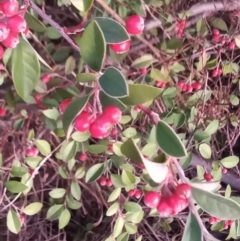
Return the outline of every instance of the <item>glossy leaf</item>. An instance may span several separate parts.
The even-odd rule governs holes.
[[[197,187],[196,188],[210,192],[214,192],[220,189],[221,187],[220,183],[219,181],[213,182],[215,181],[211,182],[202,181],[200,182],[192,182],[188,183],[193,187]]]
[[[43,206],[43,204],[39,202],[35,202],[33,203],[32,203],[27,206],[23,209],[23,212],[27,215],[31,216],[36,214],[41,211],[41,210]]]
[[[89,131],[83,132],[79,132],[77,131],[73,133],[72,136],[71,136],[74,141],[80,142],[84,142],[90,138],[90,136],[91,136]]]
[[[131,67],[138,69],[147,68],[153,63],[154,59],[152,55],[151,54],[147,54],[145,55],[144,55],[138,58],[132,62]]]
[[[110,195],[108,199],[108,202],[113,202],[114,201],[120,196],[121,192],[121,188],[117,188],[114,190],[113,191]]]
[[[129,84],[129,94],[128,96],[123,98],[120,98],[118,99],[126,105],[138,105],[143,104],[149,101],[153,100],[159,96],[162,92],[163,91],[159,88],[158,88],[143,84]]]
[[[85,179],[85,180],[87,183],[95,181],[101,176],[104,170],[104,164],[101,163],[93,165],[91,168],[90,167],[86,174]]]
[[[202,232],[197,220],[195,216],[190,212],[188,216],[188,217],[184,231],[183,236],[181,240],[182,241],[202,241]]]
[[[21,222],[18,215],[14,210],[10,209],[7,214],[7,226],[9,230],[13,233],[18,234],[20,232],[21,228]]]
[[[4,185],[7,189],[9,191],[12,193],[18,193],[22,192],[27,189],[27,186],[20,182],[16,181],[6,181],[4,184]]]
[[[116,202],[114,203],[109,207],[107,211],[106,216],[111,216],[115,214],[115,212],[116,214],[119,208],[119,204],[120,203]]]
[[[62,160],[66,162],[72,159],[75,155],[77,151],[77,146],[76,142],[72,141],[70,141],[65,147],[64,145],[62,149],[61,150],[62,156]]]
[[[126,231],[130,234],[135,234],[137,231],[137,226],[133,224],[129,223],[125,223],[125,227]]]
[[[77,73],[76,80],[82,83],[86,83],[88,82],[95,81],[97,78],[95,74],[89,73],[79,73],[78,75]]]
[[[116,221],[115,226],[114,224],[113,235],[115,238],[119,236],[121,233],[123,229],[124,223],[124,219],[120,216],[119,216]]]
[[[61,214],[64,207],[62,204],[57,204],[59,205],[55,205],[49,208],[47,212],[47,219],[50,219],[48,220],[53,221],[59,218],[60,214]]]
[[[20,39],[20,42],[17,46],[17,47],[12,50],[11,62],[13,83],[14,83],[15,89],[17,93],[24,101],[28,101],[31,93],[37,85],[38,82],[40,77],[40,66],[39,61],[33,49],[30,44],[23,39]]]
[[[24,175],[29,171],[24,167],[13,166],[11,170],[11,174],[16,177],[22,177]]]
[[[212,154],[212,152],[211,148],[208,144],[204,143],[203,143],[199,145],[199,151],[202,157],[206,159],[210,159]]]
[[[142,211],[142,207],[137,203],[133,202],[127,202],[125,203],[124,204],[124,209],[128,212],[134,212],[138,213],[138,212]]]
[[[106,45],[103,34],[97,22],[96,21],[92,21],[86,28],[81,37],[76,39],[77,44],[80,46],[82,58],[91,69],[97,72],[101,70],[106,50]]]
[[[174,131],[168,124],[163,121],[160,120],[157,125],[156,134],[156,138],[159,146],[162,151],[168,155],[171,156],[179,158],[186,156],[187,154],[186,150],[183,144],[178,136]]]
[[[129,234],[126,232],[123,233],[118,236],[116,241],[128,241],[129,239]],[[114,239],[113,241],[115,241]]]
[[[131,172],[127,170],[123,170],[122,173],[122,180],[125,185],[130,185],[135,183],[136,179],[132,172]]]
[[[95,144],[91,145],[90,144],[87,148],[88,151],[93,154],[99,154],[107,151],[107,145]]]
[[[104,73],[99,79],[99,84],[103,92],[111,97],[117,98],[121,98],[127,96],[129,92],[128,90],[128,86],[124,77],[121,72],[117,69],[113,67],[110,67],[106,69]]]
[[[224,158],[221,160],[220,159],[220,163],[225,167],[228,168],[232,168],[236,166],[237,166],[237,165],[239,162],[239,157],[235,156],[231,156]]]
[[[120,188],[125,187],[125,185],[122,180],[121,176],[116,174],[111,174],[111,179],[113,183],[113,184],[115,187],[119,187]]]
[[[67,75],[71,74],[74,70],[76,66],[76,61],[74,57],[73,56],[69,56],[67,60],[66,59],[65,68],[65,74]]]
[[[224,196],[219,195],[209,192],[196,188],[192,188],[192,193],[193,197],[199,206],[205,211],[212,216],[215,217],[219,218],[223,220],[231,220],[240,219],[240,205],[231,199],[223,197]]]
[[[85,173],[85,168],[84,167],[80,167],[76,170],[75,175],[75,177],[78,179],[80,179],[84,177]]]
[[[50,145],[47,141],[43,140],[35,140],[35,144],[39,151],[43,156],[46,156],[50,154],[51,153],[51,149]]]
[[[27,11],[24,16],[25,19],[27,23],[28,28],[33,30],[37,32],[45,32],[46,28],[44,24],[38,19],[36,18]]]
[[[66,194],[66,189],[62,188],[56,188],[52,190],[49,192],[49,194],[51,197],[56,199],[61,198]]]
[[[61,213],[59,217],[59,229],[63,229],[69,222],[71,218],[71,215],[68,209],[64,209]]]
[[[79,200],[81,196],[81,190],[79,184],[76,182],[72,182],[70,188],[72,196],[77,200]]]
[[[42,111],[43,114],[50,119],[57,120],[60,114],[59,113],[57,109],[50,109]]]
[[[215,134],[219,127],[219,120],[216,119],[216,120],[211,121],[206,128],[205,131],[207,133],[210,135]]]
[[[66,109],[63,115],[62,120],[63,124],[63,128],[66,134],[70,135],[69,133],[71,129],[70,127],[72,123],[75,118],[84,108],[87,102],[88,102],[89,96],[83,96],[71,102]]]
[[[67,204],[70,209],[77,210],[82,206],[82,204],[74,199],[73,198],[71,195],[66,195],[66,198]]]
[[[74,6],[75,7],[81,12],[85,12],[89,11],[93,3],[93,0],[70,0],[70,1]]]
[[[112,18],[102,17],[98,17],[94,19],[99,25],[103,33],[106,43],[110,44],[111,43],[118,43],[126,41],[130,38],[126,30],[123,26],[113,19]]]

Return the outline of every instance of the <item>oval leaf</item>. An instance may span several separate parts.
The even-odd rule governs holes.
[[[117,202],[114,203],[109,207],[107,211],[106,216],[112,216],[113,215],[118,211],[119,207],[119,203]]]
[[[27,11],[24,16],[25,19],[27,23],[28,28],[29,28],[35,31],[40,32],[45,32],[46,28],[44,24],[39,20],[32,15]]]
[[[79,183],[73,182],[72,181],[70,189],[71,191],[72,196],[77,200],[79,200],[81,196],[81,190],[79,185],[77,184]]]
[[[51,197],[56,199],[61,198],[66,194],[66,190],[63,188],[57,188],[53,189],[53,190],[49,192],[49,194]]]
[[[115,238],[119,236],[122,232],[124,224],[124,219],[120,216],[119,216],[116,221],[115,225],[114,226],[113,235]]]
[[[212,216],[215,217],[219,218],[223,220],[232,220],[239,219],[240,217],[240,205],[236,202],[231,199],[209,192],[196,188],[192,187],[192,193],[193,197],[199,206],[205,211]]]
[[[23,209],[23,211],[25,214],[30,216],[33,215],[37,214],[42,208],[43,204],[39,202],[36,202],[32,203],[27,206]]]
[[[16,48],[12,50],[12,63],[12,76],[14,84],[16,91],[21,98],[25,101],[29,98],[31,93],[35,88],[36,87],[40,77],[40,66],[39,61],[33,49],[30,44],[23,39],[20,38],[20,41]]]
[[[106,45],[103,34],[97,22],[96,21],[92,21],[86,28],[81,37],[76,39],[77,44],[80,46],[82,58],[91,69],[97,72],[101,70],[106,50]]]
[[[124,97],[128,95],[128,86],[124,77],[120,71],[113,67],[110,67],[106,69],[104,73],[99,79],[99,84],[101,87],[104,93],[110,96],[111,97],[120,98]]]
[[[138,58],[132,62],[131,67],[138,69],[147,68],[152,64],[154,59],[152,55],[151,54],[147,54],[145,55],[144,55]]]
[[[232,168],[236,166],[239,162],[239,157],[235,156],[231,156],[224,158],[220,161],[223,166],[227,168]]]
[[[91,82],[91,81],[95,81],[97,77],[96,76],[95,74],[89,73],[79,73],[78,75],[77,73],[76,80],[82,83]]]
[[[129,94],[128,96],[123,98],[119,98],[121,102],[122,102],[126,105],[138,105],[143,104],[149,101],[153,100],[161,94],[162,92],[161,88],[158,88],[143,84],[129,84],[128,86],[129,90]]]
[[[42,155],[45,156],[49,155],[51,153],[51,149],[50,145],[47,141],[43,140],[36,140],[35,143],[36,146]]]
[[[61,229],[65,227],[69,223],[71,216],[71,215],[68,209],[64,209],[61,213],[59,219],[59,229]]]
[[[121,188],[116,188],[111,194],[108,199],[108,202],[113,202],[114,201],[120,196],[121,192]]]
[[[7,189],[9,191],[13,193],[18,193],[22,192],[27,189],[27,186],[21,183],[22,182],[14,181],[8,181],[4,183],[4,185]]]
[[[101,176],[104,170],[104,164],[98,163],[100,164],[97,164],[93,166],[87,171],[86,175],[85,180],[87,183],[95,181]]]
[[[168,155],[174,157],[180,158],[186,156],[187,154],[186,150],[180,139],[174,131],[168,124],[163,121],[159,121],[158,125],[157,123],[156,134],[156,138],[159,146],[162,151]]]
[[[81,12],[87,12],[91,7],[93,3],[93,0],[70,0],[71,3]]]
[[[202,157],[206,159],[210,159],[212,154],[212,152],[211,148],[208,144],[204,143],[203,143],[199,145],[199,151]]]
[[[116,21],[110,18],[102,17],[98,17],[94,19],[97,22],[103,33],[105,40],[108,44],[113,43],[118,43],[126,41],[130,38],[125,28]]]
[[[49,208],[47,214],[47,219],[49,219],[51,221],[56,220],[60,215],[61,214],[64,207],[62,204],[60,205],[55,205]]]
[[[9,230],[13,233],[18,234],[20,231],[21,227],[21,223],[19,217],[16,212],[11,209],[8,211],[7,218],[7,226]]]

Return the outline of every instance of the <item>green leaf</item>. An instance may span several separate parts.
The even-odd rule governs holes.
[[[19,217],[16,212],[11,209],[8,211],[7,218],[7,226],[9,230],[13,233],[18,234],[20,232],[21,228],[21,222],[19,218]]]
[[[27,215],[31,216],[36,214],[41,211],[41,210],[43,206],[43,204],[39,202],[35,202],[33,203],[32,203],[27,206],[23,209],[23,212]]]
[[[188,217],[184,231],[183,236],[181,240],[182,241],[202,241],[202,232],[197,220],[195,216],[190,212],[188,216]]]
[[[132,62],[131,67],[132,67],[136,69],[148,68],[153,62],[154,60],[153,56],[151,54],[148,54],[144,55],[138,58]]]
[[[192,188],[192,194],[198,205],[205,211],[212,216],[215,217],[219,218],[223,220],[231,220],[240,219],[240,205],[231,199],[223,197],[224,196],[219,195],[209,192],[193,187]]]
[[[22,177],[24,175],[28,172],[26,168],[24,167],[13,166],[11,170],[11,174],[16,177]],[[0,166],[1,168],[1,164]]]
[[[111,179],[113,183],[113,184],[115,187],[119,187],[120,188],[125,187],[125,185],[122,181],[122,179],[120,175],[115,174],[111,174]]]
[[[76,182],[72,182],[71,185],[70,189],[71,191],[72,196],[77,200],[79,200],[81,196],[81,190],[79,184]]]
[[[57,120],[60,114],[59,113],[57,109],[49,109],[47,110],[43,110],[42,112],[44,115],[50,119]]]
[[[219,127],[219,120],[216,119],[216,120],[211,121],[206,128],[205,131],[207,133],[210,135],[215,134]]]
[[[220,163],[225,167],[228,168],[232,168],[236,166],[237,166],[237,165],[239,162],[239,157],[235,156],[231,156],[224,158],[221,160],[220,159]]]
[[[70,195],[67,195],[66,198],[67,203],[69,208],[74,210],[78,210],[82,205],[81,203],[73,199],[74,198]]]
[[[210,136],[207,132],[199,130],[195,132],[194,135],[194,139],[200,142],[201,142],[209,138],[210,138]]]
[[[71,74],[74,70],[76,66],[76,61],[74,57],[73,56],[69,56],[67,60],[66,59],[65,68],[65,74],[67,75]]]
[[[110,44],[113,43],[118,43],[127,41],[130,38],[125,28],[120,24],[116,21],[110,18],[104,17],[98,17],[94,19],[98,24],[101,29],[105,39],[106,43]]]
[[[186,156],[187,154],[186,150],[183,144],[178,136],[174,131],[168,124],[163,121],[160,120],[157,125],[156,134],[156,138],[159,146],[162,151],[168,155],[179,158]]]
[[[84,177],[85,173],[85,168],[84,167],[80,167],[76,170],[75,175],[75,177],[78,179],[80,179]]]
[[[96,164],[91,167],[87,172],[85,178],[85,180],[87,183],[96,181],[102,174],[104,170],[104,164],[100,163],[98,164]]]
[[[85,12],[89,11],[93,3],[93,0],[70,0],[70,1],[74,6],[75,7],[81,12]]]
[[[107,201],[108,202],[113,202],[114,201],[120,196],[121,192],[121,188],[116,188],[110,195]]]
[[[66,133],[67,137],[71,134],[69,133],[73,130],[70,127],[75,118],[84,108],[87,103],[90,96],[83,96],[71,102],[68,106],[63,114],[63,115],[62,119],[64,132]]]
[[[101,88],[104,93],[111,97],[117,98],[121,98],[127,96],[128,94],[128,86],[124,77],[120,71],[113,67],[110,67],[106,69],[104,73],[99,79],[99,84]]]
[[[117,241],[128,241],[129,239],[129,234],[126,232],[125,232],[121,234],[117,237]],[[115,241],[115,240],[116,239],[112,240]]]
[[[7,189],[9,191],[12,193],[18,193],[22,192],[27,189],[27,186],[20,182],[16,181],[6,181],[4,184],[4,185]]]
[[[51,153],[51,149],[50,145],[47,141],[43,140],[35,140],[35,144],[38,149],[43,156],[46,156],[50,154]]]
[[[130,185],[135,183],[136,179],[132,172],[125,170],[123,170],[122,173],[122,180],[125,185]]]
[[[107,145],[95,144],[91,145],[90,144],[87,148],[88,151],[93,154],[99,154],[107,151]]]
[[[97,78],[95,74],[89,73],[79,73],[78,75],[77,73],[76,80],[82,83],[86,83],[88,82],[95,81]]]
[[[89,131],[83,132],[79,132],[77,131],[73,133],[71,137],[72,137],[72,139],[78,142],[83,142],[87,141],[90,137],[91,136]]]
[[[49,194],[51,197],[56,199],[61,198],[66,194],[66,189],[62,188],[56,188],[52,190],[49,192]]]
[[[212,152],[211,148],[208,144],[204,143],[203,143],[199,145],[199,151],[202,157],[206,159],[210,159],[212,154]]]
[[[62,36],[56,28],[50,26],[46,28],[46,34],[49,39],[51,39],[55,40],[61,38]]]
[[[125,223],[125,225],[126,231],[130,234],[135,234],[137,231],[137,226],[133,224],[129,223]]]
[[[111,216],[115,214],[115,212],[116,214],[119,208],[119,204],[120,203],[116,202],[114,203],[109,207],[107,211],[106,216]]]
[[[62,156],[62,160],[66,162],[72,159],[75,155],[77,151],[77,145],[75,141],[71,141],[65,146],[63,146],[65,147],[61,149]]]
[[[51,220],[49,221],[53,221],[57,219],[58,219],[58,218],[62,212],[62,211],[64,207],[62,204],[57,204],[59,205],[55,205],[49,208],[46,217],[47,215],[47,219]]]
[[[143,104],[149,101],[153,100],[159,96],[162,92],[163,91],[159,88],[158,88],[143,84],[129,84],[129,96],[122,98],[118,98],[126,105],[138,105]]]
[[[131,212],[138,213],[138,212],[142,211],[142,207],[137,203],[133,202],[127,202],[125,203],[124,204],[124,208],[127,212]]]
[[[139,211],[141,212],[127,212],[126,215],[125,220],[128,221],[132,222],[136,224],[141,222],[143,219],[144,215],[144,211]]]
[[[97,72],[101,70],[106,50],[106,45],[103,34],[97,22],[96,21],[92,21],[86,28],[81,37],[76,39],[77,44],[80,46],[82,58],[91,69]]]
[[[69,222],[71,218],[71,215],[68,209],[64,209],[61,213],[59,217],[59,229],[63,229]]]
[[[224,31],[228,32],[228,28],[226,22],[221,18],[215,18],[215,17],[211,19],[210,23],[213,27],[221,30]]]
[[[20,38],[20,42],[15,49],[12,50],[11,63],[12,63],[11,67],[12,71],[11,70],[15,89],[18,95],[26,102],[29,98],[31,93],[35,88],[36,87],[40,77],[40,65],[37,57],[34,50],[33,49],[29,43],[24,40]]]
[[[46,28],[44,24],[39,20],[32,15],[27,11],[24,16],[25,19],[27,23],[27,26],[31,29],[37,32],[45,32]]]
[[[113,235],[115,238],[119,236],[122,232],[124,224],[124,219],[120,216],[119,216],[116,221],[115,225],[114,226]]]

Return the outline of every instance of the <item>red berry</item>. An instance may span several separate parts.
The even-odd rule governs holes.
[[[156,208],[158,205],[160,201],[161,196],[160,195],[158,192],[152,191],[147,192],[144,196],[144,202],[147,207],[152,208]]]
[[[184,32],[180,29],[177,33],[176,37],[179,39],[182,38],[183,33]]]
[[[141,110],[140,106],[135,106],[134,109],[136,112],[140,112]]]
[[[19,218],[21,223],[24,224],[26,220],[25,216],[24,215],[20,215],[20,217]]]
[[[220,67],[218,70],[218,75],[221,75],[223,71],[222,70]]]
[[[103,114],[109,121],[112,124],[116,124],[120,122],[122,116],[122,112],[121,111],[118,107],[114,106],[109,106],[104,110]]]
[[[80,132],[84,132],[88,130],[90,126],[92,117],[92,114],[88,112],[84,111],[83,111],[75,118],[74,122],[74,126],[76,130]]]
[[[142,68],[144,69],[140,69],[141,76],[142,75],[146,75],[148,71],[147,68]]]
[[[128,195],[129,197],[133,197],[135,195],[135,191],[137,190],[134,189],[132,189],[128,191]]]
[[[117,128],[113,128],[111,132],[111,135],[115,136],[119,133],[118,132]]]
[[[71,100],[73,99],[69,98],[64,100],[60,103],[59,108],[60,113],[63,113],[71,102],[73,101]]]
[[[105,177],[104,179],[103,177],[99,179],[100,185],[102,186],[106,186],[106,182],[107,184]]]
[[[134,193],[135,198],[139,199],[141,197],[142,193],[140,190],[135,190],[135,195]]]
[[[2,22],[0,24],[0,41],[2,41],[6,39],[7,39],[8,36],[10,32],[10,30],[6,24]]]
[[[179,213],[183,210],[188,206],[188,199],[184,198],[182,198],[176,194],[174,193],[173,195],[169,197],[169,205],[171,206],[172,210],[172,214],[175,215]]]
[[[42,99],[42,96],[40,94],[36,94],[35,93],[34,98],[37,104],[40,104]]]
[[[19,43],[19,37],[18,33],[10,32],[5,40],[2,41],[2,43],[6,48],[10,48],[12,49],[16,47]]]
[[[183,81],[179,81],[177,84],[178,87],[181,88],[185,85],[185,82]]]
[[[225,174],[228,172],[227,168],[222,168],[222,173]]]
[[[202,86],[199,82],[195,82],[192,84],[192,88],[196,90],[200,90],[202,87]]]
[[[229,48],[232,49],[234,49],[236,45],[235,41],[231,41],[229,44]]]
[[[213,33],[215,36],[220,35],[220,31],[218,29],[214,29],[213,32]]]
[[[212,175],[209,173],[205,173],[204,175],[204,179],[209,182],[212,181]]]
[[[189,184],[185,183],[182,183],[177,186],[175,191],[177,195],[181,197],[182,198],[189,198],[191,195],[191,188]]]
[[[186,20],[183,20],[179,21],[179,23],[180,27],[184,28],[186,25]]]
[[[212,73],[212,77],[215,77],[219,75],[219,70],[217,68],[213,70]]]
[[[228,221],[224,221],[223,227],[224,229],[228,229],[229,228],[229,224]]]
[[[128,17],[125,22],[126,26],[126,29],[129,34],[131,34],[135,35],[139,34],[143,31],[144,27],[144,20],[141,16],[137,15],[133,15],[129,17]]]
[[[34,157],[38,156],[39,152],[38,148],[34,147],[32,147],[32,152]]]
[[[227,40],[226,37],[222,37],[221,39],[221,43],[224,44],[225,44]]]
[[[168,200],[164,197],[162,197],[157,207],[157,210],[162,217],[167,217],[171,215],[172,213],[172,209],[170,205],[168,204]]]
[[[35,147],[30,148],[26,149],[25,154],[27,156],[35,157],[39,154],[39,150]]]
[[[190,93],[193,91],[193,87],[190,85],[188,85],[187,88],[187,92]]]
[[[25,30],[23,33],[23,34],[27,35],[29,31],[29,28],[27,26]]]
[[[11,32],[15,32],[17,33],[24,32],[26,30],[27,26],[26,22],[24,18],[18,15],[16,15],[11,17],[10,17],[8,21],[8,26]]]
[[[185,83],[182,87],[182,91],[186,92],[188,89],[188,87]]]
[[[230,220],[226,221],[228,222],[228,226],[232,226],[232,224],[236,221]]]
[[[80,153],[79,156],[79,160],[83,162],[85,162],[87,159],[87,155],[84,153]]]
[[[213,37],[213,41],[218,42],[220,39],[220,35],[214,35]]]
[[[209,217],[209,223],[211,224],[215,224],[217,221],[218,220],[214,217]]]
[[[106,185],[109,187],[113,186],[112,185],[112,180],[110,179],[106,179]]]
[[[113,151],[113,144],[109,144],[108,147],[108,151]]]
[[[102,139],[108,136],[110,131],[111,125],[110,121],[105,116],[101,115],[90,125],[90,126],[89,130],[91,134],[91,136],[98,139]]]
[[[0,107],[0,116],[5,116],[6,114],[6,110],[2,107]]]
[[[110,43],[110,48],[115,52],[119,54],[121,54],[127,52],[130,48],[131,44],[131,40],[127,40],[127,41],[119,43],[111,44]]]
[[[51,77],[49,77],[51,76],[47,74],[42,77],[42,81],[47,84],[50,80]]]
[[[1,2],[2,8],[3,14],[4,12],[7,16],[11,16],[16,15],[19,9],[19,3],[15,0],[5,0],[2,4]]]

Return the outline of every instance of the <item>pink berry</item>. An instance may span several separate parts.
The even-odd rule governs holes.
[[[10,30],[6,24],[2,22],[0,22],[0,41],[2,41],[6,39],[7,39],[8,36],[10,32]]]
[[[118,43],[110,44],[110,48],[115,52],[119,54],[121,54],[127,52],[130,48],[131,44],[131,40],[127,40],[127,41],[120,43]]]
[[[135,35],[139,34],[143,31],[144,27],[144,20],[141,16],[137,15],[131,15],[133,16],[129,16],[126,20],[125,22],[126,26],[126,29],[129,34]]]
[[[16,15],[11,17],[10,17],[8,21],[8,26],[11,32],[13,32],[20,33],[25,31],[27,27],[27,26],[26,22],[24,18],[18,15]]]
[[[182,198],[189,198],[191,195],[191,188],[189,184],[185,183],[182,183],[177,186],[175,191],[177,195],[181,197]]]
[[[92,114],[88,112],[84,111],[83,111],[75,118],[74,122],[74,126],[76,130],[80,132],[84,132],[88,130],[90,126],[92,118]]]
[[[112,180],[110,179],[106,179],[106,185],[109,187],[113,186],[112,185]]]
[[[170,205],[169,204],[168,200],[164,197],[162,197],[157,207],[157,210],[162,217],[167,217],[171,215],[172,213],[172,209]]]
[[[112,105],[113,106],[110,106],[106,107],[103,113],[104,117],[112,124],[116,124],[120,122],[122,115],[122,114],[121,110],[117,107]]]
[[[1,8],[4,14],[5,13],[7,17],[11,16],[16,15],[19,9],[19,3],[15,0],[5,0],[5,1],[1,3]]]
[[[2,44],[7,48],[13,49],[14,48],[19,44],[19,37],[18,33],[10,32],[7,37],[7,38],[2,41]]]
[[[47,74],[42,77],[42,81],[47,84],[50,80],[51,77],[49,77],[51,76]]]
[[[89,130],[93,138],[102,139],[106,137],[110,134],[111,123],[110,120],[103,115],[100,115],[90,126]]]
[[[159,193],[154,191],[151,191],[147,192],[144,196],[144,202],[147,207],[152,208],[156,208],[158,205],[160,201],[161,197]]]
[[[85,162],[87,159],[87,155],[84,153],[80,153],[79,156],[79,160],[83,162]]]
[[[235,41],[231,41],[229,44],[229,48],[232,49],[234,49],[236,45]]]
[[[144,69],[140,69],[141,76],[142,75],[146,75],[148,71],[147,68],[142,68]]]
[[[195,90],[199,90],[203,87],[202,86],[199,82],[195,82],[192,84],[192,88]]]
[[[66,112],[65,111],[68,106],[72,101],[72,100],[73,99],[69,98],[64,100],[60,103],[59,108],[60,113]]]
[[[131,189],[130,191],[129,189],[128,195],[129,197],[133,197],[135,194],[136,189],[135,191],[135,189]]]
[[[107,183],[105,177],[104,179],[103,177],[99,179],[99,182],[101,186],[106,186]]]
[[[222,168],[222,173],[225,174],[228,172],[227,168]]]
[[[0,116],[5,116],[6,114],[6,110],[2,107],[0,105]]]
[[[213,32],[213,34],[217,36],[218,35],[220,35],[220,31],[218,29],[214,29]]]
[[[140,190],[135,190],[135,195],[134,193],[135,198],[139,199],[140,198],[142,194]]]
[[[212,181],[212,175],[209,173],[205,173],[204,175],[204,179],[208,182]]]

